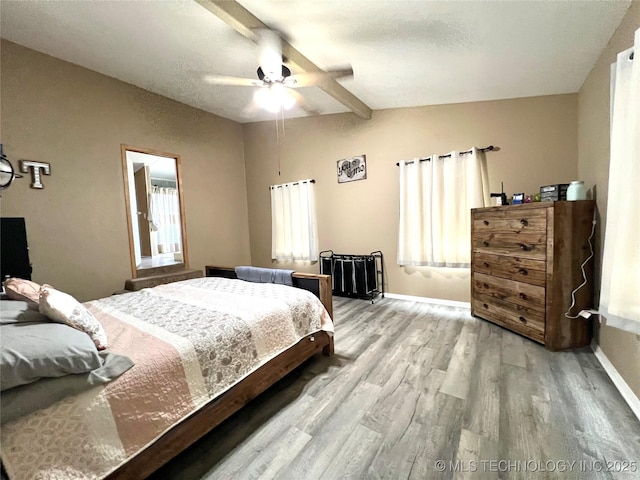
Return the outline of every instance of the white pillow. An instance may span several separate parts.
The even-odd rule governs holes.
[[[57,322],[62,323],[88,334],[95,344],[98,350],[104,350],[108,347],[106,334],[102,326],[91,312],[90,312],[72,296],[57,290],[49,285],[45,284],[41,286],[39,293],[39,311],[50,319]]]

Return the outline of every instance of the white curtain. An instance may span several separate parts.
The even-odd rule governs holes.
[[[619,53],[611,69],[611,137],[609,179],[600,303],[599,310],[602,316],[606,318],[606,324],[635,333],[640,335],[640,203],[637,198],[640,181],[640,68],[638,56],[640,49],[640,29],[635,32],[635,60],[630,58],[634,48]]]
[[[490,201],[485,153],[474,147],[469,154],[451,152],[450,157],[442,158],[435,154],[427,160],[415,159],[411,162],[400,162],[400,214],[398,255],[397,264],[408,265],[464,268],[470,266],[470,209],[487,205]]]
[[[279,185],[271,187],[272,235],[272,259],[283,260],[299,260],[318,261],[318,246],[314,188],[314,184],[309,179],[297,182]]]
[[[153,186],[150,198],[150,216],[149,220],[152,231],[156,238],[157,251],[153,251],[152,254],[157,254],[177,252],[181,252],[181,230],[179,202],[177,189]]]

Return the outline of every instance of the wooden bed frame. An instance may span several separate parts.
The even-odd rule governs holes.
[[[333,337],[321,331],[304,337],[297,343],[262,366],[225,392],[212,400],[202,408],[184,419],[164,434],[151,445],[107,476],[108,480],[123,479],[140,479],[145,478],[195,442],[268,388],[311,357],[321,352],[327,356],[333,355],[334,349]],[[294,286],[308,290],[318,296],[332,317],[331,277],[327,275],[300,273],[293,273]],[[228,278],[236,278],[234,269],[228,267],[206,266],[206,276],[218,276]]]

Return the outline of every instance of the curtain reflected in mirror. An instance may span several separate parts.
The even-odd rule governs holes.
[[[130,249],[133,278],[187,267],[185,226],[181,187],[180,166],[180,158],[176,155],[152,151],[123,145],[122,152],[125,177],[125,192],[130,240]]]

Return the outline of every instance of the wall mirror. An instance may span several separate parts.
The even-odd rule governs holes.
[[[125,201],[129,234],[132,274],[134,278],[188,268],[186,230],[181,175],[181,163],[178,155],[123,145],[121,145],[125,191]]]

